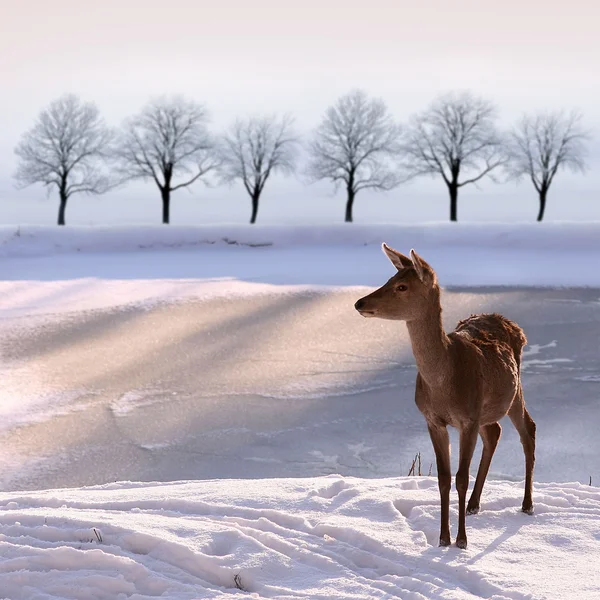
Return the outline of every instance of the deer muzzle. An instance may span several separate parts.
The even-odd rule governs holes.
[[[368,318],[371,317],[375,317],[376,311],[369,307],[367,302],[365,298],[361,298],[356,302],[354,306],[357,311],[364,317]]]

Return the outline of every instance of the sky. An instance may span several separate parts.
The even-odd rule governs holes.
[[[173,0],[167,3],[131,0],[92,2],[23,0],[4,11],[0,27],[0,69],[2,73],[0,159],[0,223],[55,221],[56,199],[37,186],[18,192],[11,177],[17,165],[12,149],[43,107],[66,91],[95,102],[110,125],[118,126],[124,118],[136,113],[153,95],[182,94],[205,104],[211,113],[213,131],[219,132],[236,118],[251,114],[292,113],[299,133],[307,136],[326,110],[341,95],[356,87],[383,99],[400,123],[427,106],[436,95],[452,90],[470,90],[498,104],[502,125],[509,125],[525,111],[577,108],[583,112],[587,129],[600,132],[600,75],[594,58],[600,54],[600,40],[596,28],[598,10],[590,0],[551,4],[537,1],[490,3],[461,0],[451,3],[435,0],[423,4],[404,1],[307,0],[296,4],[267,0],[214,2]],[[266,191],[258,221],[341,221],[344,201],[327,183],[306,186],[302,176],[288,180],[273,180]],[[442,181],[425,179],[384,194],[365,194],[356,201],[356,221],[446,220],[449,204]],[[135,184],[100,198],[74,197],[67,211],[67,222],[156,222],[160,216],[158,191],[149,184]],[[536,197],[529,185],[485,185],[465,190],[459,202],[459,219],[490,220],[532,220],[536,214]],[[249,200],[240,186],[207,188],[201,184],[173,198],[172,222],[245,221],[249,216]],[[599,189],[600,135],[590,144],[590,169],[586,176],[561,175],[549,197],[547,219],[600,219]]]

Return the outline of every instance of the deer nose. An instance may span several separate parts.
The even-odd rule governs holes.
[[[354,306],[357,311],[359,311],[363,308],[364,308],[366,302],[365,301],[363,297],[356,302]]]

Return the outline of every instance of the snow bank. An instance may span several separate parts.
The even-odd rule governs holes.
[[[145,249],[180,248],[213,245],[235,245],[287,247],[306,246],[356,246],[379,244],[384,241],[405,249],[461,248],[526,249],[539,251],[552,250],[600,252],[600,222],[550,222],[544,223],[430,223],[403,226],[382,224],[368,225],[344,224],[327,226],[211,225],[189,227],[183,226],[74,226],[60,227],[40,226],[0,226],[0,256],[46,256],[50,254],[77,252],[127,252]]]
[[[145,600],[159,596],[171,599],[275,598],[279,600],[384,599],[401,598],[405,600],[452,599],[530,600],[563,598],[592,599],[600,598],[600,490],[577,484],[538,484],[535,490],[536,514],[531,517],[520,512],[523,483],[487,482],[481,513],[468,519],[469,549],[438,548],[439,506],[437,482],[431,477],[365,480],[335,476],[311,479],[231,480],[161,484],[111,484],[99,487],[0,495],[0,596],[14,600],[54,599]],[[453,491],[451,509],[453,532],[456,527],[456,495]]]

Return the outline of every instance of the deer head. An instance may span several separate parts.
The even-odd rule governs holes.
[[[397,270],[396,274],[392,277],[381,287],[372,293],[358,300],[355,304],[356,309],[363,317],[373,317],[385,319],[411,321],[425,315],[434,302],[439,306],[439,289],[435,272],[414,250],[410,250],[410,258],[391,248],[384,243],[382,249]]]

